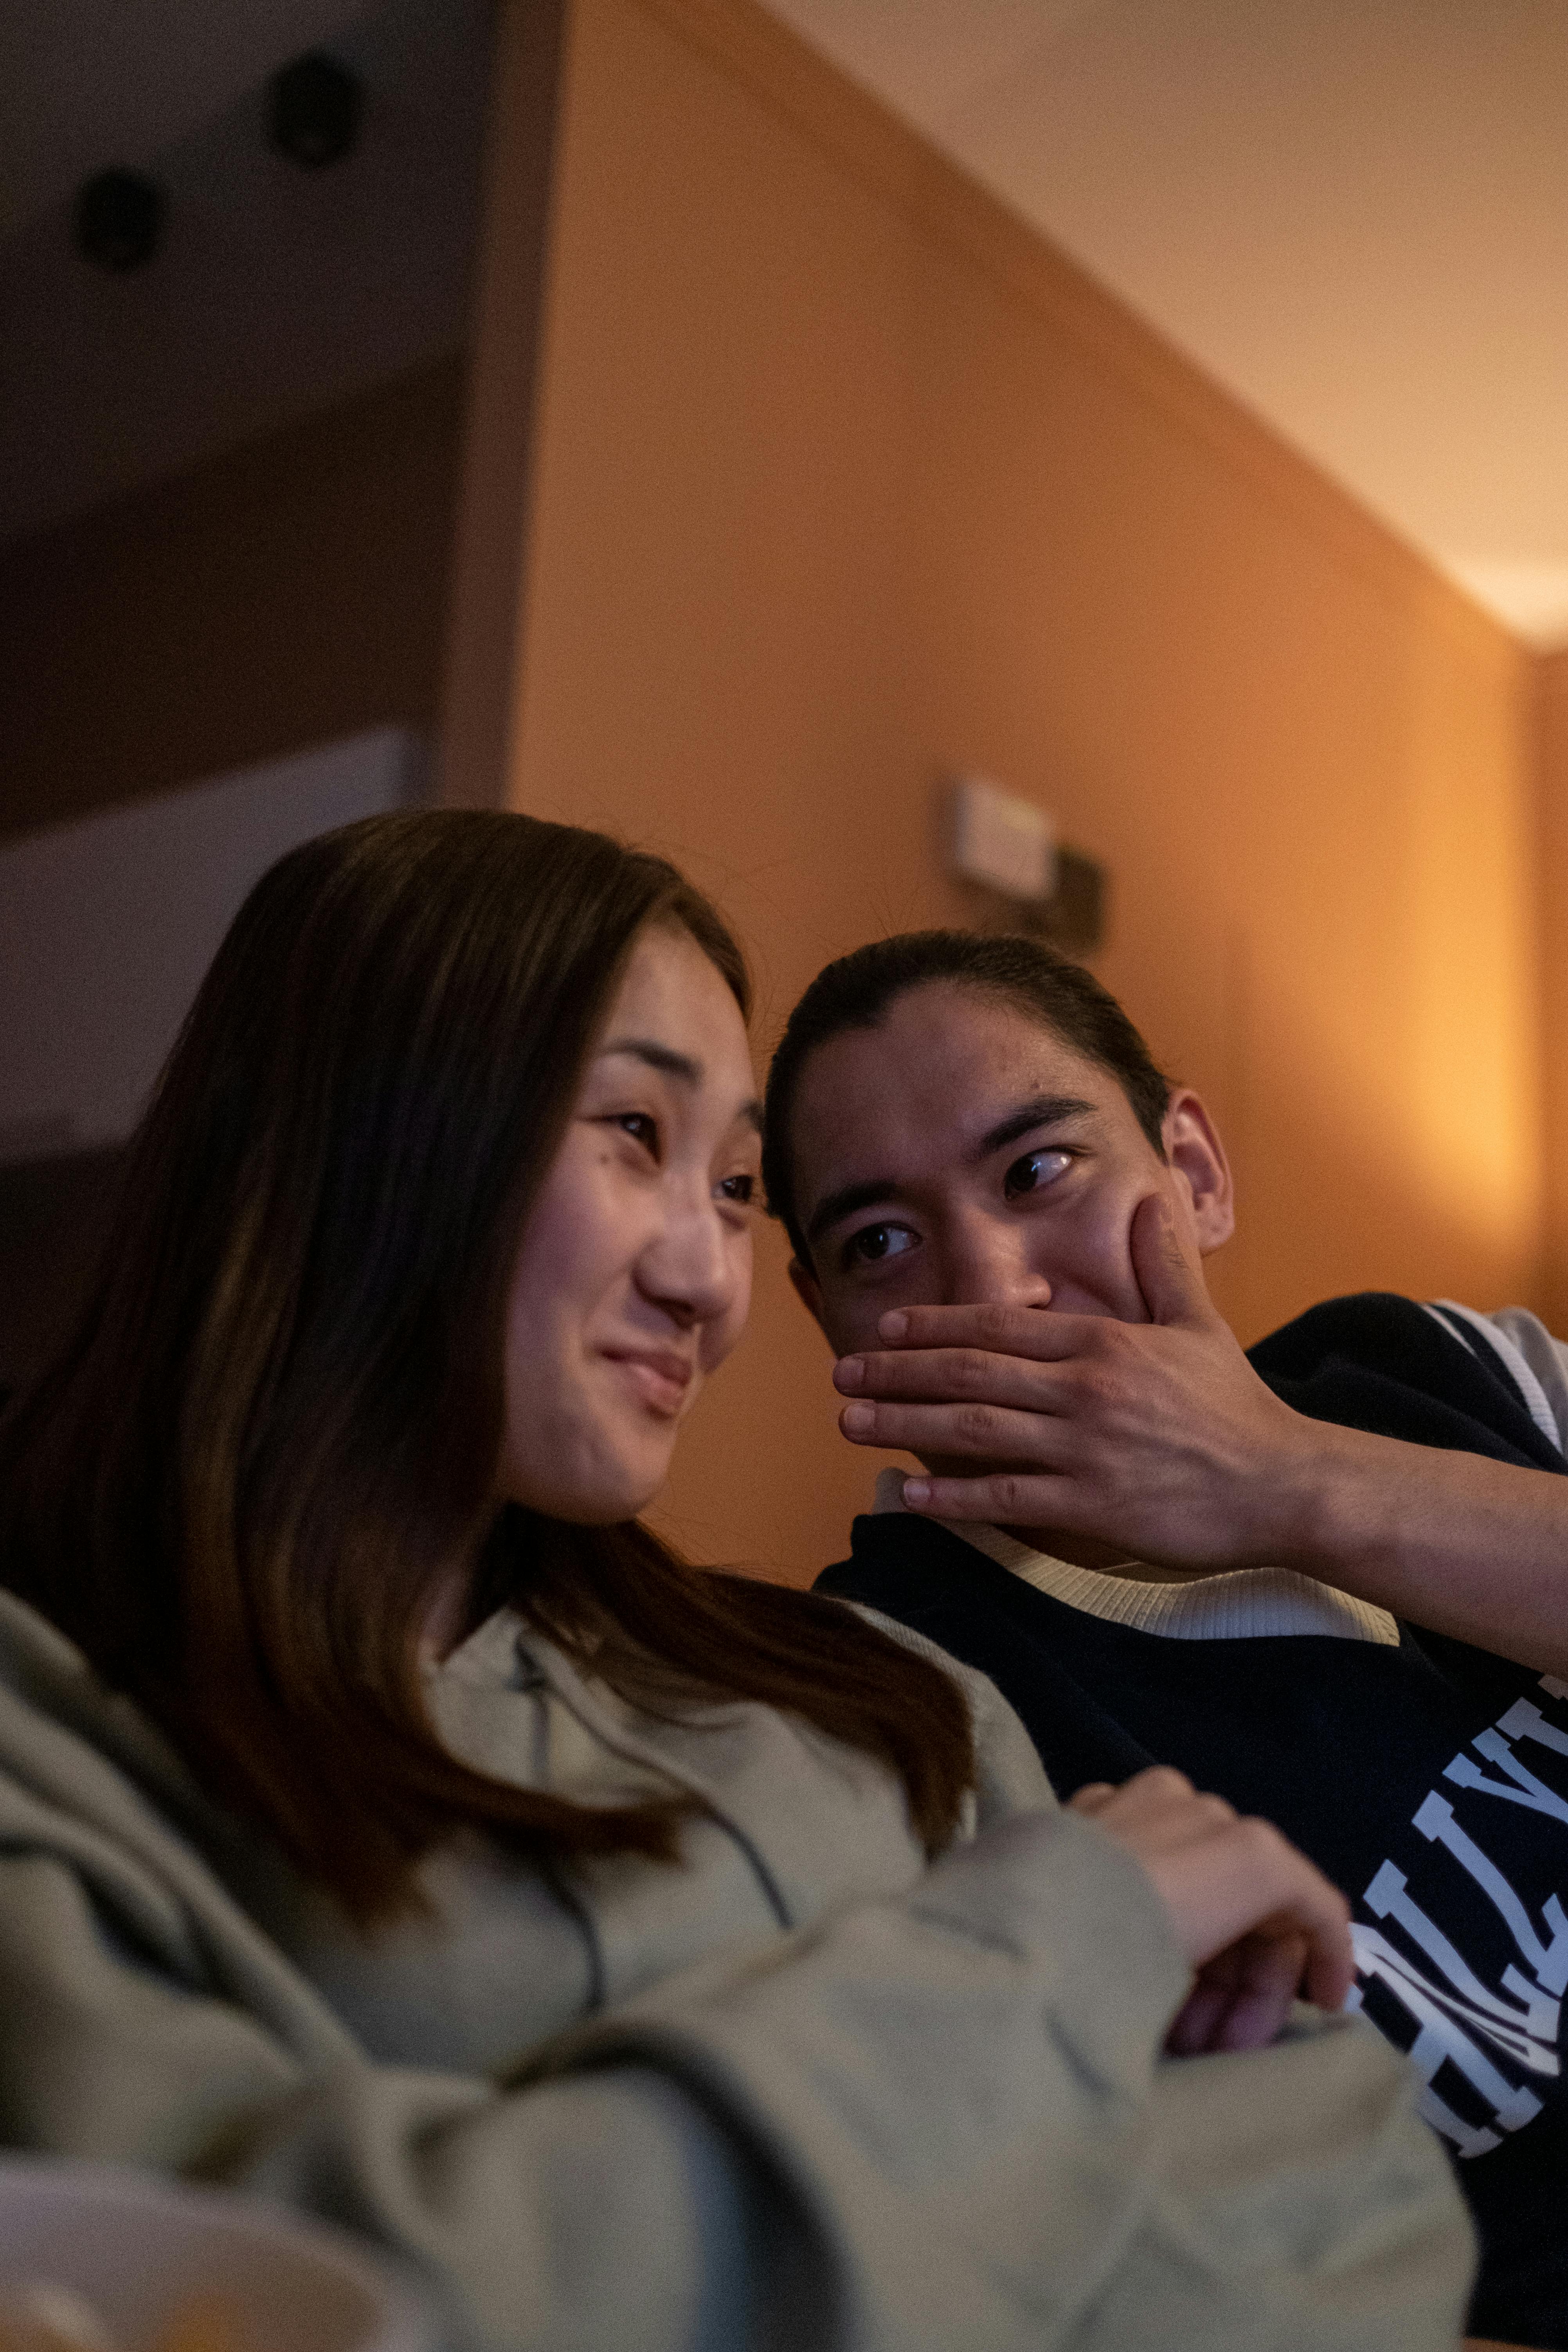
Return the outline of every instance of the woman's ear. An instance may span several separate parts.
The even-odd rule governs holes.
[[[1187,1088],[1174,1090],[1162,1126],[1168,1162],[1191,1203],[1194,1229],[1200,1254],[1206,1255],[1221,1246],[1235,1232],[1234,1185],[1226,1156],[1217,1131],[1199,1097]]]

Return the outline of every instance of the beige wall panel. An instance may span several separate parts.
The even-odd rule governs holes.
[[[513,0],[500,12],[491,69],[481,240],[472,306],[471,341],[484,359],[474,373],[465,426],[447,615],[438,791],[442,801],[458,805],[494,806],[510,755],[542,297],[547,267],[561,40],[566,0]]]
[[[1100,964],[1171,1066],[1209,1095],[1234,1145],[1243,1186],[1242,1235],[1215,1265],[1217,1295],[1248,1338],[1328,1292],[1374,1285],[1493,1302],[1533,1296],[1540,1227],[1530,667],[1507,639],[1010,218],[741,0],[577,0],[569,25],[510,799],[514,806],[606,827],[673,854],[731,909],[756,961],[763,1048],[820,961],[870,935],[960,912],[936,866],[930,808],[942,770],[974,767],[1038,797],[1113,876],[1113,935]],[[766,1234],[752,1332],[695,1417],[665,1515],[699,1554],[800,1579],[837,1552],[874,1465],[837,1440],[826,1350],[786,1291],[777,1234]]]

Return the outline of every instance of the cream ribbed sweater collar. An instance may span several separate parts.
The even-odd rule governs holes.
[[[936,1522],[1037,1591],[1089,1614],[1151,1634],[1192,1641],[1321,1634],[1397,1646],[1398,1627],[1389,1612],[1297,1572],[1279,1568],[1229,1570],[1180,1583],[1152,1582],[1079,1567],[1036,1550],[1003,1529],[981,1524]],[[874,1508],[877,1513],[904,1511],[901,1488],[906,1471],[888,1467],[878,1474]]]

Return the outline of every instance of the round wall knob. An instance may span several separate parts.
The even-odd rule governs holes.
[[[101,268],[115,273],[140,268],[153,257],[162,238],[164,194],[157,184],[139,173],[112,167],[84,182],[77,196],[74,218],[75,241],[82,254]]]
[[[270,90],[269,137],[275,149],[303,167],[313,169],[335,163],[350,152],[356,142],[363,94],[358,79],[335,60],[318,51],[301,57],[275,75]]]

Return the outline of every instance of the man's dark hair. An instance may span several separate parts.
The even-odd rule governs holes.
[[[935,929],[871,942],[830,963],[814,980],[792,1013],[771,1065],[766,1091],[763,1167],[769,1210],[784,1223],[799,1260],[810,1261],[797,1211],[791,1130],[799,1078],[811,1055],[839,1034],[877,1025],[891,1003],[910,989],[936,981],[957,984],[1012,1004],[1116,1078],[1153,1150],[1163,1159],[1163,1125],[1172,1085],[1154,1062],[1143,1039],[1112,995],[1085,969],[1037,941],[1020,936],[991,936]]]

